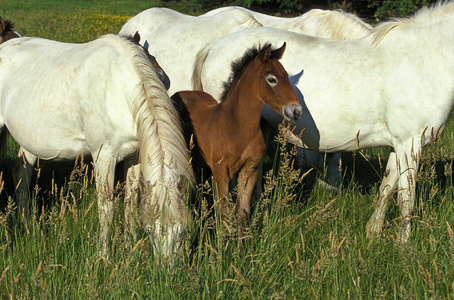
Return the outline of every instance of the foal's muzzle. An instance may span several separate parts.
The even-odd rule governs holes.
[[[283,115],[286,121],[296,121],[301,117],[302,113],[302,106],[300,105],[294,104],[290,104],[283,107]]]

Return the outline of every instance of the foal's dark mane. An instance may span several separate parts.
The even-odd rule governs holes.
[[[6,32],[15,30],[14,29],[14,22],[10,20],[4,20],[5,28],[4,32],[5,31]]]
[[[228,93],[238,82],[247,67],[251,61],[255,59],[259,53],[268,47],[271,43],[267,43],[262,46],[255,46],[247,50],[244,55],[240,58],[232,62],[231,67],[231,74],[228,80],[223,83],[223,90],[220,101],[224,101]],[[275,51],[271,51],[271,55],[270,59],[278,58]]]
[[[10,20],[4,20],[0,17],[1,24],[0,25],[0,35],[2,39],[2,43],[10,39],[16,38],[21,36],[16,32],[14,30],[14,22]]]

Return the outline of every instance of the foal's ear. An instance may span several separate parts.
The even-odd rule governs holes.
[[[274,59],[280,59],[282,56],[286,48],[286,42],[284,42],[282,46],[278,49],[276,49],[271,52],[271,58]]]
[[[260,55],[260,58],[262,62],[268,62],[266,61],[270,60],[271,56],[271,44],[267,44],[269,45],[263,50],[261,52],[259,55]]]
[[[141,38],[139,33],[137,30],[136,33],[134,35],[133,39],[135,43],[139,44]]]

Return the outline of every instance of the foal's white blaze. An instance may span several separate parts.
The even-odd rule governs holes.
[[[217,98],[222,90],[222,82],[228,78],[228,65],[252,45],[267,42],[279,44],[286,40],[288,46],[281,60],[297,92],[305,114],[297,123],[297,132],[304,131],[300,145],[311,149],[331,152],[356,150],[369,147],[393,146],[396,159],[389,159],[387,168],[399,175],[385,177],[382,187],[381,207],[386,207],[386,200],[391,190],[385,187],[399,187],[398,200],[403,221],[400,236],[400,241],[407,242],[410,235],[410,222],[415,196],[415,182],[421,149],[442,132],[454,102],[453,86],[454,82],[454,54],[452,50],[454,46],[454,3],[450,1],[431,8],[422,9],[413,18],[385,23],[377,26],[369,36],[355,40],[327,40],[276,29],[263,27],[247,29],[224,37],[213,44],[203,66],[202,80],[205,90]],[[374,234],[381,231],[384,221],[377,211],[368,226],[370,233]],[[266,106],[262,116],[272,124],[279,124],[283,118]]]

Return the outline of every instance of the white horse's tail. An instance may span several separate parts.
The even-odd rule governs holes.
[[[194,64],[192,78],[193,90],[203,90],[202,77],[201,79],[203,65],[206,60],[207,57],[210,49],[211,49],[211,44],[210,44],[206,46],[197,54],[196,60]]]
[[[140,211],[142,224],[149,234],[153,243],[157,245],[158,251],[167,257],[171,256],[176,246],[175,240],[179,240],[182,231],[189,225],[192,220],[190,212],[183,200],[188,181],[191,185],[195,181],[190,162],[190,157],[182,131],[179,116],[170,99],[165,88],[153,68],[145,52],[142,48],[125,40],[123,45],[126,50],[126,54],[140,79],[141,83],[137,90],[136,98],[131,101],[132,114],[137,125],[137,131],[139,143],[140,179],[141,205]]]

